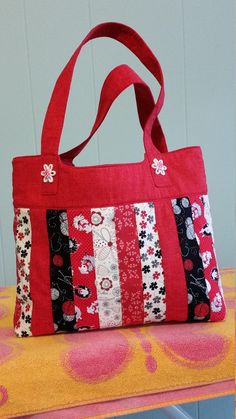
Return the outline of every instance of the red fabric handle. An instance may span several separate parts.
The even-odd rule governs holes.
[[[84,148],[100,126],[114,101],[121,93],[124,90],[131,85],[134,85],[140,123],[143,129],[144,129],[147,120],[155,104],[150,88],[148,86],[128,65],[122,64],[122,65],[115,67],[109,74],[105,80],[101,91],[98,109],[97,116],[92,129],[87,139],[77,146],[61,155],[61,157],[65,163],[71,164],[73,160]],[[166,152],[167,150],[165,139],[158,120],[154,120],[153,139],[161,152]]]
[[[122,43],[132,51],[154,76],[160,84],[161,88],[155,109],[157,115],[163,105],[164,97],[164,83],[162,71],[159,63],[155,56],[147,45],[139,35],[134,30],[127,26],[116,22],[108,22],[98,25],[90,31],[76,50],[67,64],[61,73],[55,85],[49,105],[46,114],[43,126],[42,134],[41,149],[41,154],[50,154],[57,155],[58,153],[60,139],[64,121],[66,108],[73,72],[77,58],[81,50],[82,46],[90,40],[100,37],[110,37]],[[154,119],[152,124],[154,124]]]

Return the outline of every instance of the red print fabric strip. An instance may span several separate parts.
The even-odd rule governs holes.
[[[225,306],[222,292],[221,291],[221,282],[219,270],[217,264],[215,253],[212,223],[208,198],[207,194],[206,195],[198,196],[191,199],[192,214],[195,232],[200,249],[200,257],[201,255],[204,270],[204,274],[207,286],[207,289],[211,303],[210,321],[219,321],[224,319],[225,315]]]
[[[76,323],[75,328],[78,330],[95,329],[99,329],[98,303],[97,298],[97,291],[95,281],[95,262],[93,248],[93,243],[91,219],[91,213],[89,209],[85,209],[81,210],[68,210],[69,242],[71,258],[73,284],[74,300],[76,316]]]
[[[119,264],[120,283],[122,303],[122,322],[123,326],[129,325],[140,324],[144,324],[144,313],[143,290],[141,267],[139,248],[139,241],[137,232],[135,214],[133,205],[119,205],[115,210],[116,237],[117,245],[117,249]]]

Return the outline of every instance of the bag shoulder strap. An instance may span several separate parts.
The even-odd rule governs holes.
[[[68,151],[60,155],[64,162],[68,164],[72,164],[73,159],[82,151],[100,126],[114,101],[125,89],[132,85],[134,86],[139,118],[142,129],[144,130],[146,122],[155,104],[152,93],[148,85],[140,78],[136,72],[131,69],[128,65],[123,64],[116,67],[110,72],[105,80],[101,90],[100,97],[96,119],[89,135],[82,143]],[[158,147],[161,152],[166,152],[167,148],[164,135],[158,119],[156,119],[154,123],[153,131],[152,135],[154,144]]]
[[[163,104],[164,98],[164,83],[162,71],[158,61],[150,49],[140,36],[134,30],[127,26],[116,22],[108,22],[98,25],[90,31],[76,50],[60,75],[55,85],[45,118],[42,131],[41,152],[44,155],[58,155],[60,139],[64,122],[66,108],[73,72],[77,58],[83,45],[92,39],[106,36],[117,40],[122,43],[130,49],[150,71],[158,81],[161,87],[160,93],[155,106],[156,117],[159,112]],[[155,117],[152,122],[151,132],[153,127]],[[145,143],[148,135],[144,135]]]

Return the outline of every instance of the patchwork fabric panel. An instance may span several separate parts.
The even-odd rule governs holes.
[[[168,295],[166,288],[170,290],[171,281],[176,279],[170,275],[166,284],[164,265],[171,264],[171,254],[163,262],[162,255],[162,244],[159,239],[158,226],[166,222],[161,217],[161,212],[157,212],[158,201],[119,205],[114,207],[106,207],[79,209],[45,209],[45,225],[49,258],[48,276],[54,332],[74,332],[166,321]],[[216,321],[225,318],[225,306],[219,272],[216,260],[208,196],[204,195],[192,198],[186,197],[169,200],[173,212],[173,225],[176,229],[176,244],[180,246],[178,262],[183,284],[186,283],[185,294],[185,310],[188,310],[188,321]],[[30,268],[31,248],[33,244],[29,209],[18,209],[15,213],[15,229],[17,264],[17,293],[14,323],[17,336],[32,336],[31,327],[33,304],[30,293]],[[171,238],[161,234],[161,241],[166,240],[165,247]],[[170,234],[175,234],[173,228]]]
[[[190,200],[186,197],[174,199],[173,198],[172,203],[178,234],[184,268],[188,293],[188,321],[198,320],[202,320],[206,321],[209,320],[210,312],[210,304],[205,277],[202,257],[201,256],[198,242],[195,233],[193,223]]]
[[[32,306],[32,300],[30,292],[30,266],[31,250],[32,234],[30,216],[30,209],[16,209],[15,211],[14,228],[16,247],[17,282],[16,303],[14,317],[15,332],[18,337],[31,336]]]

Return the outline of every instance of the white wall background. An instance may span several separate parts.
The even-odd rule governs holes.
[[[160,117],[170,149],[181,148],[187,145],[201,145],[205,160],[215,233],[217,252],[220,266],[232,266],[235,262],[235,105],[235,41],[236,37],[235,24],[236,9],[234,0],[32,0],[0,0],[0,175],[0,284],[15,284],[15,263],[12,224],[13,213],[11,203],[11,161],[13,156],[39,153],[42,122],[54,83],[61,70],[82,39],[93,26],[104,21],[118,21],[128,24],[138,31],[150,46],[161,62],[165,76],[166,90],[166,102]],[[92,42],[83,49],[74,77],[62,142],[61,150],[66,150],[82,141],[88,134],[95,117],[101,86],[107,74],[114,66],[125,62],[132,66],[151,86],[156,97],[158,90],[153,78],[130,52],[114,41],[103,38]],[[83,165],[90,164],[126,162],[143,160],[142,134],[139,126],[133,92],[129,89],[116,102],[99,132],[77,162]]]

